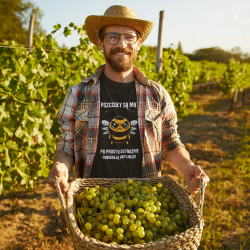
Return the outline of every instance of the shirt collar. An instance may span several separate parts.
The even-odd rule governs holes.
[[[97,84],[99,81],[100,76],[102,72],[105,68],[105,65],[102,65],[96,69],[95,73],[89,77],[85,79],[82,79],[82,82],[86,84]],[[144,85],[149,85],[149,81],[147,77],[140,69],[133,65],[133,69],[136,81],[134,82]]]

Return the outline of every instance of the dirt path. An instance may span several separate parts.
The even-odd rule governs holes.
[[[20,191],[0,197],[0,249],[26,250],[37,249],[74,249],[68,232],[66,222],[62,212],[59,200],[55,191],[50,188],[46,185],[44,180],[40,180],[37,184],[34,192]],[[237,113],[228,114],[227,111],[230,104],[229,100],[223,98],[222,93],[216,92],[204,96],[196,95],[192,95],[192,101],[197,102],[198,106],[197,110],[193,113],[179,122],[179,131],[182,141],[190,153],[193,161],[203,167],[209,173],[212,168],[222,160],[224,156],[237,151],[237,143],[241,143],[240,134],[240,130],[237,126]],[[162,162],[162,175],[167,174],[183,183],[183,180],[174,171],[170,169],[166,161]],[[246,122],[250,122],[250,111],[244,110],[242,117]],[[239,139],[235,138],[238,133]],[[234,143],[230,142],[233,137]]]

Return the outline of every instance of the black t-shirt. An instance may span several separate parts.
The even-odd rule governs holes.
[[[103,71],[100,77],[100,113],[99,132],[97,149],[91,170],[90,178],[124,178],[133,177],[142,178],[142,153],[140,137],[138,125],[138,120],[136,98],[135,81],[127,83],[122,83],[113,81],[106,76]]]

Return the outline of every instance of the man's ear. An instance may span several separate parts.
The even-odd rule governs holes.
[[[97,36],[97,41],[99,49],[101,50],[105,49],[103,47],[103,44],[100,38],[98,37]]]

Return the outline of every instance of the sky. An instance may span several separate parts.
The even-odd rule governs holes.
[[[62,0],[58,1],[54,0],[30,0],[39,7],[44,14],[41,21],[42,28],[49,34],[53,29],[53,25],[59,23],[64,27],[73,22],[77,25],[84,24],[86,17],[90,15],[103,15],[107,8],[113,5],[120,5],[127,6],[135,10],[140,19],[154,21],[154,26],[144,45],[149,46],[156,46],[158,41],[159,15],[160,11],[164,10],[165,14],[163,28],[163,47],[168,47],[172,44],[176,48],[179,42],[181,42],[184,53],[191,53],[200,48],[218,47],[228,51],[235,47],[240,47],[243,53],[250,53],[250,0],[211,0],[207,1],[193,0],[129,0],[125,1],[115,0]],[[63,30],[54,34],[54,37],[58,36],[56,39],[60,46],[64,44],[68,47],[77,46],[79,43],[79,37],[76,31],[72,32],[72,35],[66,38],[61,34]]]

